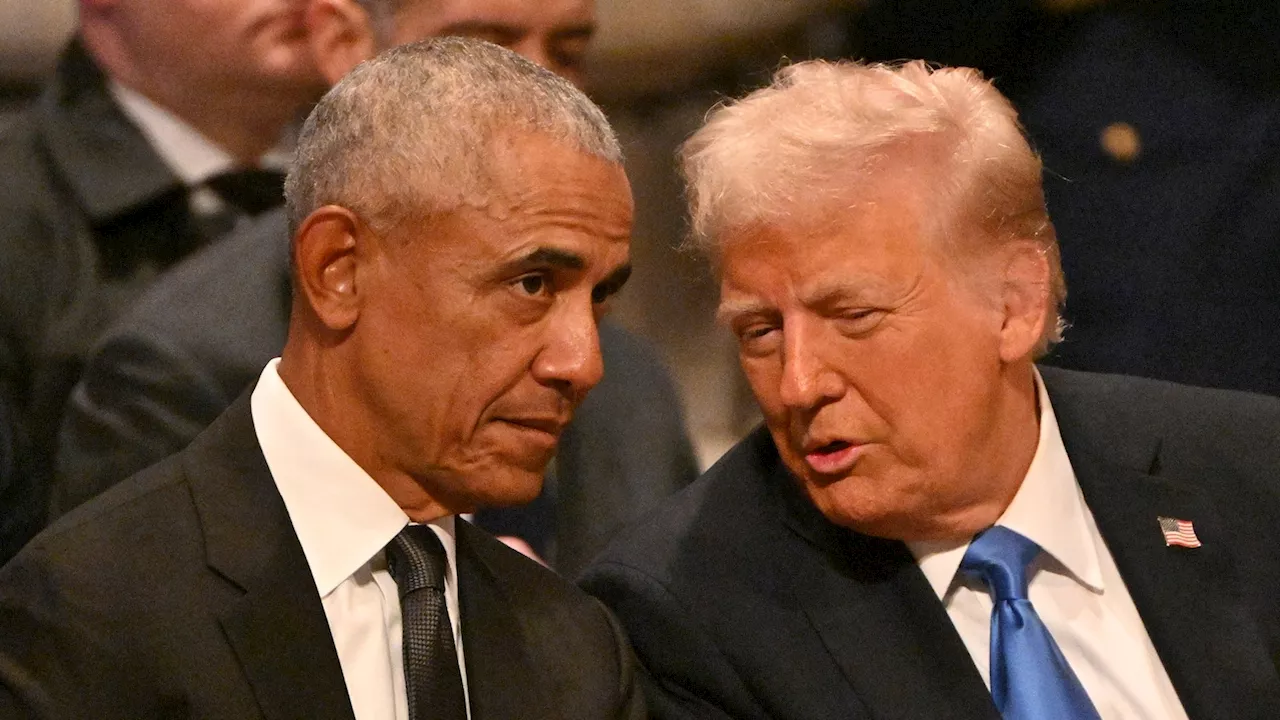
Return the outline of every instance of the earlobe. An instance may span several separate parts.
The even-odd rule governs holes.
[[[1007,363],[1026,359],[1034,353],[1039,345],[1046,324],[1050,290],[1050,273],[1049,264],[1041,249],[1032,242],[1017,243],[1006,257],[1003,292],[1004,321],[1001,330],[1000,354],[1003,361]]]
[[[368,231],[355,215],[345,208],[330,205],[316,210],[303,222],[295,238],[293,247],[297,292],[303,296],[316,318],[324,325],[333,331],[346,331],[355,325],[359,315],[359,275],[363,236]]]
[[[307,25],[310,44],[315,64],[330,85],[334,85],[359,63],[374,56],[377,48],[370,19],[366,11],[357,3],[352,0],[311,0],[307,13]]]

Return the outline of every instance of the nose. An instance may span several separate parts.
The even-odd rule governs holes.
[[[803,321],[788,324],[784,331],[780,398],[785,405],[794,409],[813,409],[838,399],[844,394],[845,384],[839,373],[828,364],[823,356],[828,347],[821,335],[821,330]]]
[[[604,370],[596,318],[593,310],[588,302],[586,308],[566,309],[548,319],[548,331],[544,347],[534,360],[532,371],[535,378],[541,384],[553,387],[575,403],[580,402],[591,389],[602,380]]]

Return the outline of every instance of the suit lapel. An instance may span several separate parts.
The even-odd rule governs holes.
[[[244,593],[218,610],[219,620],[267,720],[353,720],[354,716],[327,621],[304,555],[261,452],[253,428],[248,392],[185,451],[185,465],[204,532],[208,565]]]
[[[1236,571],[1227,544],[1228,533],[1211,500],[1198,490],[1128,469],[1107,465],[1084,453],[1072,454],[1072,463],[1086,500],[1164,666],[1189,716],[1194,719],[1265,717],[1280,717],[1280,681],[1257,622],[1238,594]],[[1163,516],[1192,520],[1202,548],[1167,547],[1156,518]],[[1271,708],[1261,715],[1258,708]]]
[[[849,682],[857,698],[874,718],[954,718],[999,720],[989,692],[943,607],[903,543],[864,536],[836,527],[820,515],[778,463],[771,476],[771,486],[778,490],[786,524],[820,552],[813,562],[797,563],[796,597],[831,656]]]
[[[1241,598],[1237,573],[1249,570],[1238,566],[1231,552],[1231,529],[1206,492],[1192,484],[1152,474],[1170,471],[1157,418],[1134,413],[1111,393],[1098,390],[1096,377],[1042,369],[1067,453],[1088,506],[1184,708],[1193,720],[1280,717],[1280,678],[1253,613]],[[1156,518],[1164,516],[1193,521],[1202,548],[1167,547]]]
[[[477,535],[480,531],[459,518],[457,522],[457,566],[464,655],[472,720],[535,720],[555,717],[539,677],[535,674],[525,648],[524,635],[506,592],[498,579],[498,574],[478,550]]]

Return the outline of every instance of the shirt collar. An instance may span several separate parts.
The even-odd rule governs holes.
[[[1027,473],[1014,498],[996,523],[1015,531],[1034,541],[1067,573],[1096,593],[1104,590],[1096,537],[1090,530],[1088,511],[1065,449],[1050,399],[1039,372],[1034,370],[1040,416],[1038,445]],[[959,543],[912,542],[908,545],[938,598],[946,597],[970,542]]]
[[[381,558],[382,550],[410,520],[384,490],[314,422],[278,376],[278,358],[266,365],[251,398],[253,421],[262,451],[281,495],[322,599],[366,563]],[[455,523],[452,515],[431,522],[445,549],[451,570],[456,567]]]
[[[221,173],[234,169],[237,164],[236,159],[180,118],[143,95],[115,81],[110,81],[108,86],[111,94],[127,117],[136,124],[156,152],[179,179],[189,186],[198,185]],[[287,143],[283,142],[259,158],[259,165],[264,168],[282,170],[287,168],[290,161]]]

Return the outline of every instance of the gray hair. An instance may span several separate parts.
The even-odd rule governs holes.
[[[866,193],[889,156],[912,163],[929,178],[928,217],[918,218],[951,249],[970,254],[996,243],[1018,240],[1035,242],[1050,266],[1049,308],[1038,352],[1060,340],[1064,325],[1059,314],[1066,295],[1056,235],[1046,209],[1041,182],[1042,163],[1027,142],[1012,104],[975,70],[964,68],[931,68],[921,60],[896,65],[813,61],[782,68],[769,86],[712,110],[705,125],[682,147],[682,167],[687,183],[694,242],[713,255],[728,232],[761,223],[798,219]],[[958,227],[979,228],[983,243],[971,242],[974,233],[955,233]]]
[[[329,203],[347,207],[376,229],[385,230],[409,219],[421,219],[465,205],[483,208],[494,188],[489,163],[491,142],[498,136],[514,132],[538,133],[611,163],[621,163],[623,152],[604,114],[573,84],[508,50],[480,40],[461,38],[439,38],[398,46],[358,66],[320,100],[302,127],[294,162],[284,186],[291,235],[313,211]]]

